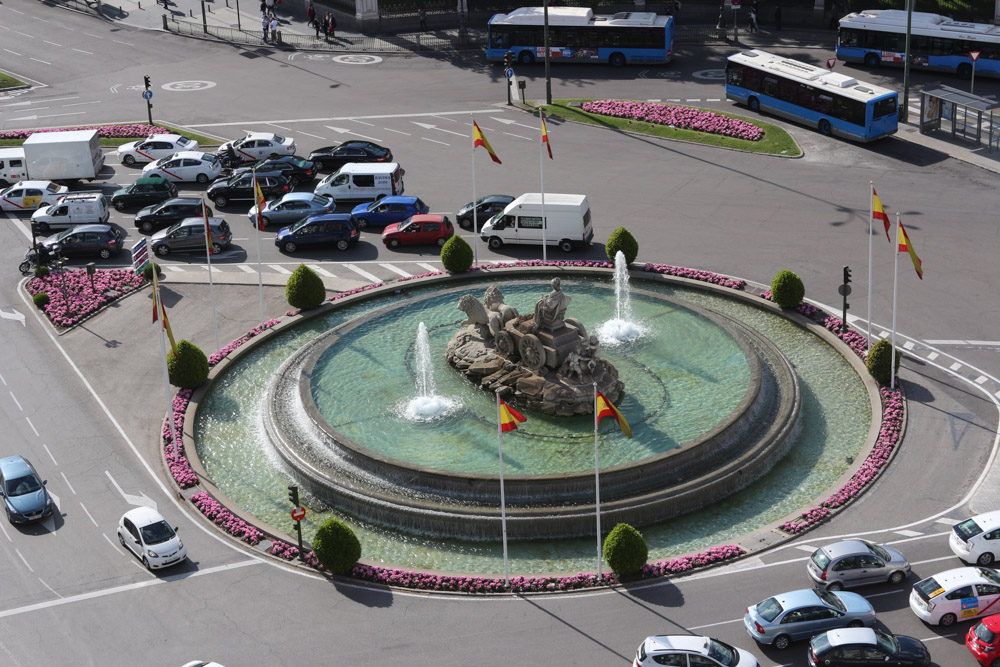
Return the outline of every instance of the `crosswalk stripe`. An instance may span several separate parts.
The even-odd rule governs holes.
[[[951,371],[956,371],[962,367],[962,363],[956,362],[949,367]]]
[[[163,264],[162,267],[170,271],[177,272],[184,272],[185,270],[184,268],[169,264]]]
[[[927,360],[931,361],[935,360],[939,355],[937,352],[932,352],[927,355]]]
[[[936,523],[952,526],[957,524],[961,521],[959,520],[944,517],[935,520],[935,524]]]
[[[239,269],[247,273],[257,273],[256,269],[246,265],[238,265]]]
[[[344,264],[345,267],[354,272],[362,276],[368,280],[372,282],[382,282],[380,278],[360,268],[353,264]]]
[[[885,338],[889,337],[890,333],[891,332],[885,331],[884,330],[879,333],[879,337],[884,339]]]
[[[904,349],[911,350],[914,348],[914,344],[912,341],[908,341],[903,344]]]
[[[282,274],[291,275],[292,271],[291,271],[284,267],[279,265],[269,264],[267,266],[273,270],[277,272]]]
[[[219,274],[226,273],[219,268],[215,266],[201,265],[201,269],[202,268],[214,274]]]
[[[378,265],[398,274],[399,275],[405,277],[411,277],[411,274],[391,264],[385,263],[381,263]]]
[[[336,278],[336,275],[332,273],[324,268],[318,265],[314,264],[310,264],[309,267],[310,268],[320,275],[330,278]]]
[[[985,376],[981,375],[975,379],[976,383],[981,385],[987,381],[989,379]]]
[[[894,533],[901,535],[905,537],[914,537],[922,535],[923,533],[911,530],[898,530]]]
[[[429,264],[425,263],[418,262],[417,265],[426,270],[431,272],[435,272],[441,270],[436,267]]]

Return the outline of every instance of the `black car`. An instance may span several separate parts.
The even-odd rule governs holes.
[[[111,224],[88,224],[80,225],[47,238],[41,241],[44,251],[53,254],[60,254],[66,257],[95,256],[105,259],[118,254],[123,250],[125,234],[121,227]]]
[[[514,197],[506,195],[498,195],[494,194],[480,198],[476,203],[476,221],[480,228],[492,216],[503,211],[508,204],[514,200]],[[466,229],[471,229],[473,226],[473,202],[470,202],[460,208],[456,216],[456,220],[460,226]]]
[[[207,191],[207,196],[219,207],[224,207],[231,201],[244,200],[254,202],[254,175],[250,173],[244,173],[217,180],[210,185]],[[289,181],[279,172],[272,172],[265,174],[258,172],[255,178],[266,201],[283,195],[292,190]]]
[[[319,169],[338,169],[348,163],[381,162],[392,162],[392,154],[389,149],[368,141],[356,140],[348,140],[339,145],[320,148],[310,153],[308,159],[316,164]]]
[[[174,198],[157,205],[149,206],[139,211],[135,218],[135,225],[144,233],[148,234],[190,217],[200,217],[204,215],[202,208],[203,199],[197,198]],[[213,213],[212,209],[207,206],[207,212],[210,217]]]
[[[317,167],[312,161],[306,160],[298,156],[276,156],[236,168],[232,172],[233,176],[250,172],[255,169],[260,173],[282,173],[289,181],[290,185],[293,189],[300,184],[309,182],[315,179],[317,171]]]
[[[117,190],[111,197],[111,203],[117,210],[121,211],[131,208],[142,208],[177,196],[177,188],[175,184],[159,177],[139,178],[135,183]]]
[[[930,665],[930,655],[924,644],[917,639],[901,635],[897,636],[872,628],[846,628],[837,630],[832,630],[816,636],[811,640],[807,663],[812,667],[875,667],[925,667]]]

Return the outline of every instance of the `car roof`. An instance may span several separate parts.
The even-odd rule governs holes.
[[[948,570],[933,575],[932,577],[938,584],[946,589],[952,588],[956,586],[984,581],[984,578],[980,572],[978,567],[962,567]]]
[[[873,646],[877,644],[877,638],[874,629],[865,627],[866,628],[847,628],[828,631],[826,634],[827,640],[831,646],[839,646],[847,644],[867,644]]]
[[[815,604],[820,600],[815,589],[801,589],[783,593],[773,596],[780,604],[783,610],[794,609],[806,605]]]
[[[321,213],[309,216],[306,221],[313,222],[321,221],[326,222],[335,221],[350,222],[353,216],[349,213]]]
[[[18,454],[0,459],[0,472],[6,477],[14,475],[22,475],[31,471],[30,465],[26,459]]]
[[[375,203],[406,203],[415,204],[418,199],[416,196],[400,195],[389,195],[380,199]]]
[[[982,622],[990,631],[995,632],[1000,632],[1000,614],[994,614],[983,619]]]
[[[203,225],[205,220],[204,217],[198,216],[192,216],[181,220],[179,223],[186,226],[191,225]],[[209,217],[209,223],[215,225],[224,222],[223,218]]]
[[[202,151],[179,151],[172,154],[171,158],[191,158],[201,160],[208,154]]]
[[[978,525],[986,531],[996,527],[1000,526],[1000,511],[992,511],[971,517]]]
[[[416,214],[410,217],[410,222],[443,222],[447,217],[446,215],[436,214]]]
[[[157,175],[152,176],[142,177],[136,180],[134,184],[159,184],[168,183],[168,181],[161,176]]]
[[[373,174],[392,173],[399,168],[399,164],[395,162],[361,162],[357,163],[353,162],[347,162],[340,168],[339,173],[359,173],[364,174],[369,173]]]
[[[870,552],[866,542],[860,539],[851,539],[842,541],[829,545],[823,547],[823,550],[832,558],[840,558],[845,556],[863,554],[869,554]]]
[[[140,506],[130,510],[123,515],[123,518],[127,518],[133,522],[137,527],[143,527],[161,521],[165,521],[164,517],[155,510],[145,506]]]
[[[319,195],[313,192],[292,192],[284,194],[279,201],[283,202],[286,201],[300,200],[305,201],[311,201],[316,197],[330,198]]]
[[[280,136],[275,133],[257,132],[248,132],[244,138],[261,139],[267,139],[274,140],[276,137]]]
[[[53,184],[53,181],[43,180],[26,180],[24,181],[20,181],[15,185],[25,187],[35,187],[44,189],[48,187],[49,184]],[[61,187],[66,187],[64,186],[58,186]]]
[[[162,204],[173,204],[171,205],[181,204],[202,205],[203,200],[199,198],[184,198],[178,197],[165,200]]]
[[[144,139],[139,139],[136,143],[143,141],[158,140],[176,141],[178,139],[182,138],[181,135],[171,133],[169,134],[151,134]]]
[[[646,652],[676,650],[697,652],[702,653],[707,642],[707,638],[703,636],[683,635],[664,635],[660,636],[651,636],[646,639]]]
[[[95,223],[93,224],[88,224],[80,225],[70,228],[73,232],[86,231],[108,231],[113,229],[113,226],[109,224],[99,224]]]

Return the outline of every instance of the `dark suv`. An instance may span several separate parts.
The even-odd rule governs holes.
[[[319,169],[338,169],[348,163],[381,162],[392,162],[392,154],[389,149],[368,141],[354,140],[348,140],[336,146],[330,146],[317,149],[310,153],[308,159],[316,164]]]
[[[206,194],[219,207],[224,207],[231,201],[241,200],[254,201],[254,176],[250,173],[231,176],[230,178],[217,180],[210,185]],[[291,190],[289,182],[285,177],[278,172],[273,172],[262,174],[258,172],[256,178],[258,184],[265,199],[269,200],[283,195]]]
[[[315,179],[317,171],[315,163],[297,156],[274,156],[270,158],[234,168],[232,172],[233,176],[251,172],[256,168],[259,174],[277,172],[283,174],[289,181],[289,185],[293,189],[300,184],[306,183]]]
[[[159,177],[150,177],[148,178],[141,178],[131,185],[119,189],[111,196],[111,203],[117,210],[121,211],[131,208],[139,208],[151,205],[177,196],[178,191],[175,184]]]
[[[41,243],[49,253],[56,254],[55,246],[59,246],[58,253],[66,257],[83,256],[97,256],[103,259],[119,254],[123,248],[125,235],[123,229],[116,225],[110,224],[86,224],[75,227],[44,239]]]
[[[135,225],[144,233],[148,234],[190,217],[199,217],[203,216],[202,206],[203,200],[199,198],[173,198],[156,205],[149,206],[138,212],[135,219]],[[209,217],[214,213],[210,206],[207,210]]]

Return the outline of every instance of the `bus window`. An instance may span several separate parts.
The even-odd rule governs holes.
[[[883,50],[890,51],[901,52],[905,52],[905,34],[897,33],[886,33],[882,36],[884,39]]]
[[[839,45],[845,47],[856,47],[860,45],[860,31],[853,29],[846,29],[842,28],[839,33]]]
[[[881,118],[887,116],[896,114],[896,103],[897,101],[895,97],[888,98],[876,101],[873,106],[873,118]]]
[[[506,29],[499,27],[492,27],[490,30],[490,39],[491,47],[496,48],[508,48],[510,45],[510,34]]]

